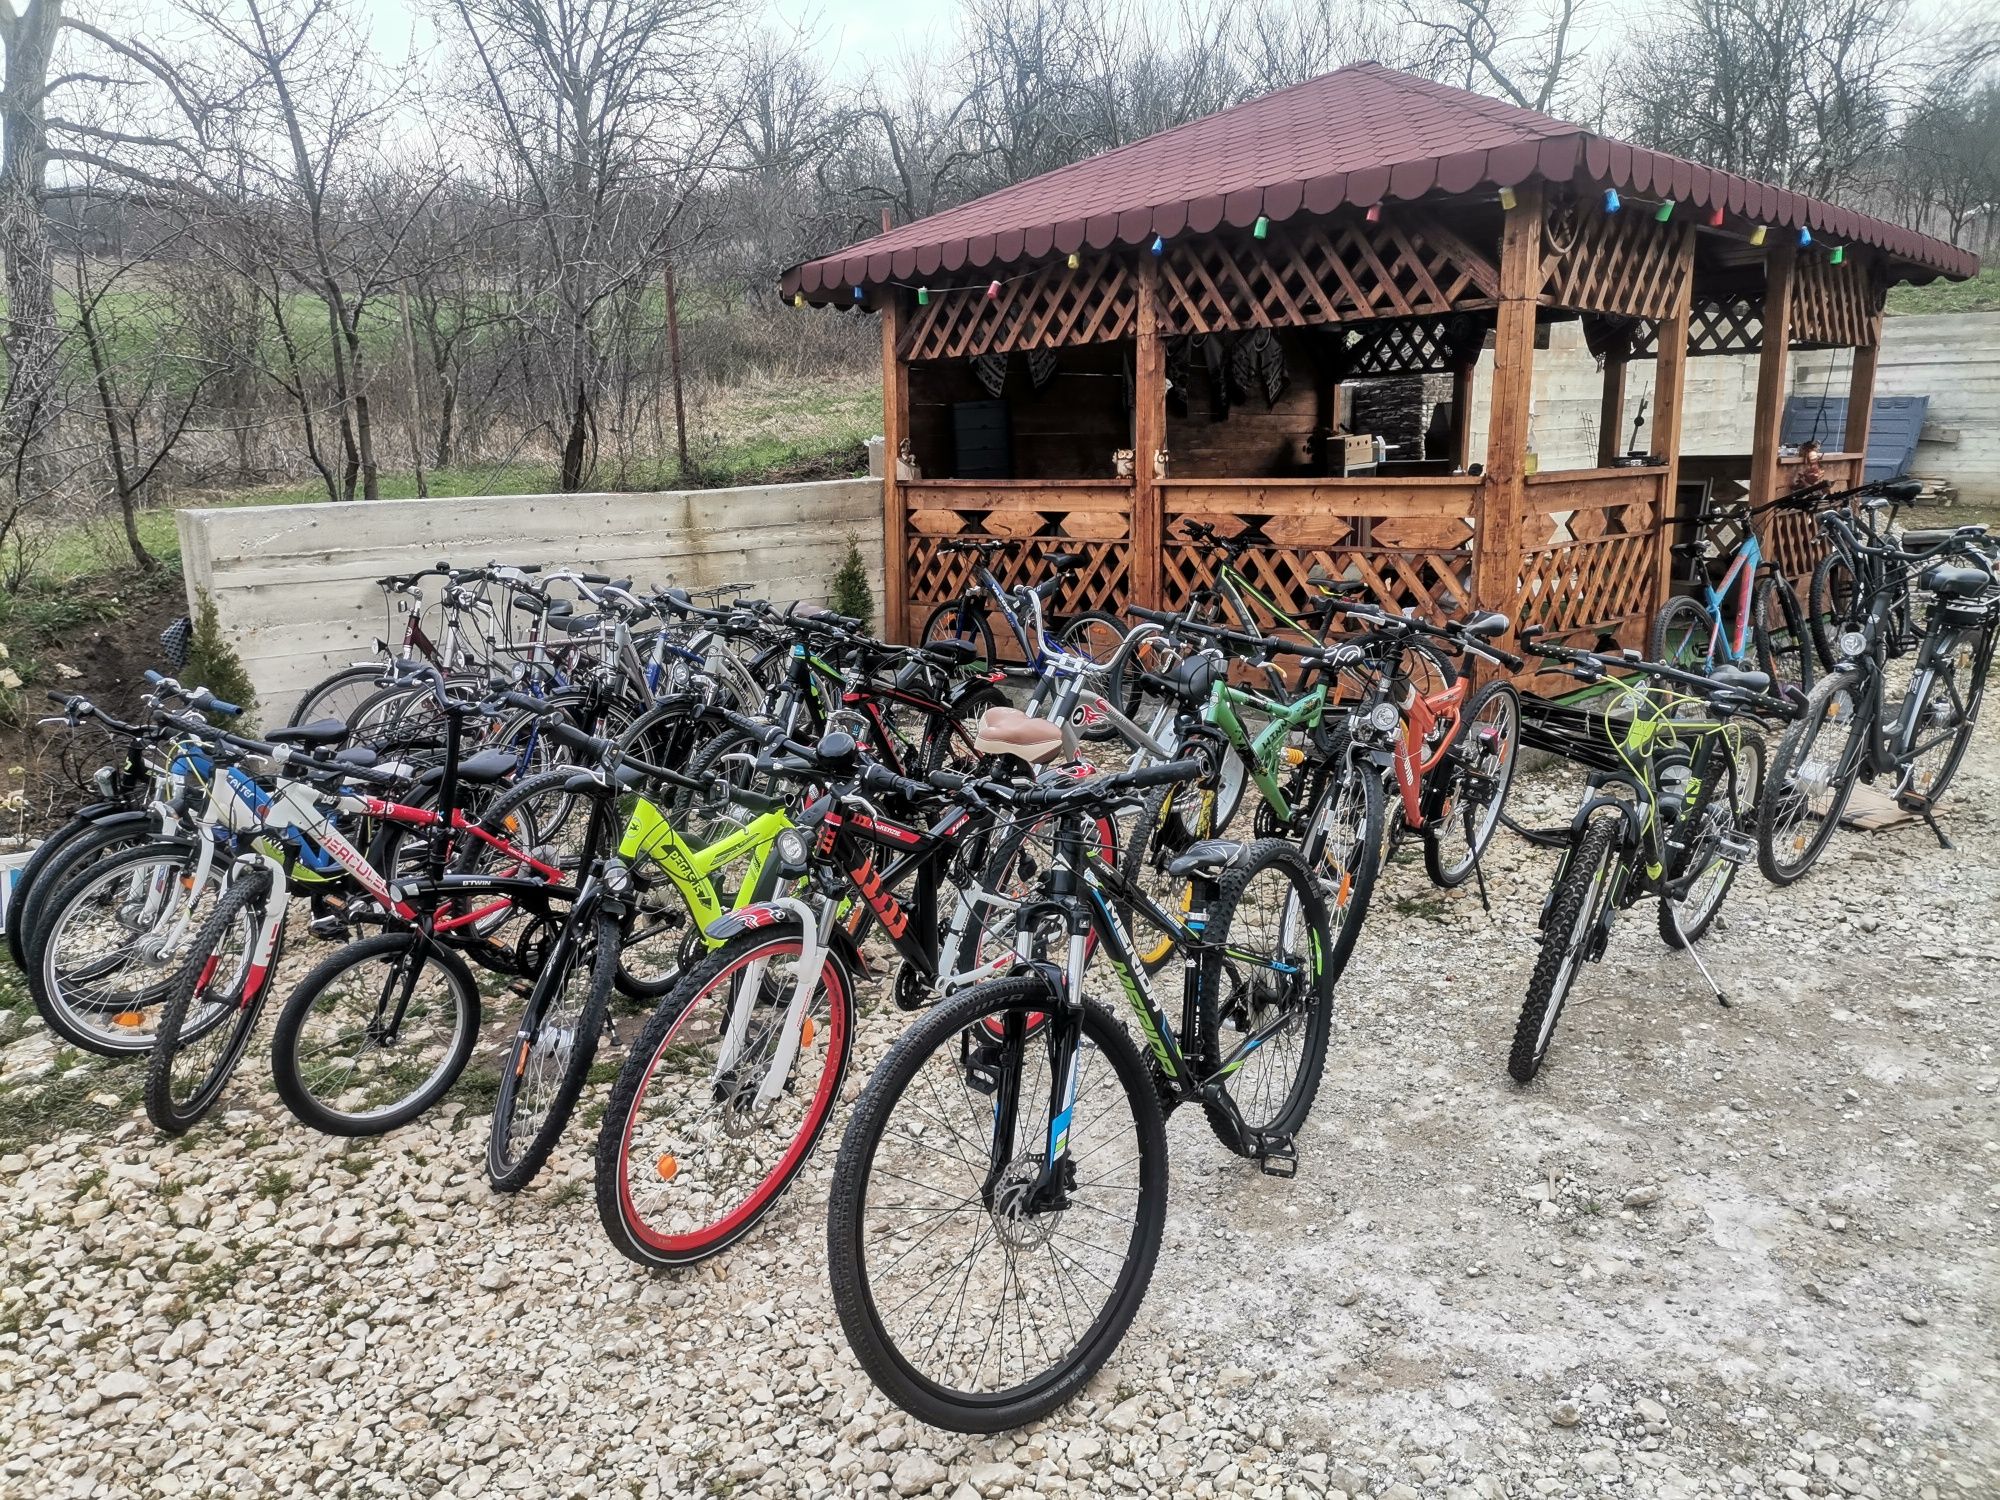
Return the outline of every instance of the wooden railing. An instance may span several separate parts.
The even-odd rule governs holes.
[[[1538,474],[1526,480],[1527,512],[1523,527],[1517,623],[1537,622],[1555,636],[1613,637],[1622,645],[1643,648],[1650,621],[1660,602],[1664,556],[1660,534],[1668,472],[1663,468],[1618,468]]]
[[[1127,602],[1133,485],[1125,480],[1045,481],[909,480],[898,486],[906,511],[908,620],[913,638],[936,605],[961,595],[974,574],[975,556],[942,550],[940,543],[957,535],[1019,538],[1024,545],[995,559],[994,571],[1006,585],[1039,581],[1047,573],[1042,559],[1055,552],[1078,552],[1090,561],[1060,600],[1064,611],[1098,608],[1120,609]]]

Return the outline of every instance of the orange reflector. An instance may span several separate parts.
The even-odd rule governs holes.
[[[664,1153],[657,1158],[656,1169],[659,1176],[663,1181],[670,1181],[674,1179],[679,1169],[677,1160],[672,1154]]]
[[[1340,883],[1337,904],[1343,908],[1348,904],[1352,889],[1353,878],[1351,872],[1343,871]]]
[[[115,1025],[127,1028],[136,1028],[144,1024],[144,1016],[141,1012],[127,1010],[119,1012],[112,1018]]]
[[[812,1045],[816,1035],[816,1025],[814,1019],[810,1016],[804,1019],[800,1044],[802,1048],[808,1048]]]
[[[516,1067],[516,1076],[520,1077],[524,1073],[530,1045],[528,1040],[524,1038],[520,1044]]]

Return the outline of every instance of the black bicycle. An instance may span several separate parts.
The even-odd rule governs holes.
[[[1924,818],[1947,848],[1933,814],[1961,762],[1974,729],[2000,623],[2000,589],[1981,526],[1962,527],[1915,549],[1884,538],[1879,528],[1832,510],[1821,514],[1821,527],[1850,570],[1856,586],[1854,606],[1839,622],[1836,664],[1811,692],[1805,712],[1774,750],[1757,815],[1758,862],[1765,876],[1776,884],[1791,884],[1811,870],[1832,837],[1858,781],[1888,780],[1897,803]],[[1901,701],[1891,700],[1889,678],[1899,604],[1913,577],[1925,626]],[[1863,511],[1908,502],[1918,487],[1905,480],[1863,487]]]

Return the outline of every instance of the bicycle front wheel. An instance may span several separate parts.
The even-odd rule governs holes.
[[[1384,843],[1385,792],[1381,771],[1372,761],[1349,753],[1335,762],[1310,818],[1304,845],[1305,856],[1322,888],[1328,905],[1330,942],[1326,965],[1331,980],[1337,981],[1353,949],[1368,909]]]
[[[1863,670],[1849,667],[1821,679],[1809,696],[1806,713],[1786,730],[1771,758],[1757,810],[1758,863],[1767,880],[1785,886],[1803,877],[1814,865],[1835,831],[1859,775],[1869,725],[1861,703],[1865,679]]]
[[[1795,685],[1802,691],[1809,690],[1816,674],[1817,657],[1806,615],[1790,582],[1774,571],[1758,579],[1753,610],[1754,632],[1761,668],[1769,674],[1775,687]]]
[[[1852,565],[1842,553],[1835,550],[1820,560],[1811,577],[1808,597],[1811,631],[1816,658],[1822,671],[1831,671],[1841,659],[1838,642],[1843,626],[1854,618],[1856,589]]]
[[[476,982],[463,960],[410,932],[385,932],[340,948],[309,973],[286,1001],[275,1030],[272,1063],[277,1092],[295,1116],[323,1133],[345,1137],[383,1134],[413,1120],[445,1094],[469,1060],[477,1035],[480,1007]]]
[[[1325,961],[1331,942],[1326,902],[1308,865],[1296,848],[1280,839],[1255,842],[1225,875],[1208,915],[1200,976],[1204,1077],[1218,1077],[1242,1125],[1255,1136],[1291,1136],[1302,1126],[1318,1090],[1326,1056],[1333,1004],[1333,982]],[[1203,1097],[1211,1127],[1226,1146],[1238,1148],[1237,1124],[1219,1101]]]
[[[1562,1009],[1583,963],[1592,957],[1597,935],[1615,896],[1620,855],[1617,845],[1618,825],[1602,817],[1588,825],[1559,874],[1557,888],[1542,931],[1542,947],[1535,966],[1511,1048],[1507,1071],[1518,1083],[1530,1083],[1545,1062]]]
[[[1905,800],[1933,808],[1941,800],[1961,764],[1973,732],[1984,683],[1982,668],[1983,642],[1978,635],[1962,635],[1929,648],[1933,658],[1919,674],[1898,723],[1897,761],[1906,769],[1897,794]]]
[[[617,918],[599,913],[585,933],[573,918],[554,946],[536,982],[503,1066],[489,1138],[487,1169],[490,1183],[497,1191],[512,1192],[525,1188],[541,1170],[566,1126],[587,1079],[604,1025],[620,953],[620,932]]]
[[[1033,1421],[1068,1401],[1109,1357],[1137,1312],[1157,1259],[1166,1214],[1167,1162],[1164,1119],[1145,1060],[1116,1018],[1092,1000],[1064,1016],[1046,979],[1036,975],[977,984],[918,1019],[883,1059],[857,1105],[837,1158],[827,1220],[831,1283],[841,1323],[862,1366],[889,1399],[921,1421],[960,1432],[997,1432]],[[1044,1173],[1053,1135],[1065,1159],[1054,1173]]]
[[[144,1099],[148,1116],[159,1129],[181,1135],[217,1104],[253,1033],[278,955],[274,947],[268,966],[253,962],[265,922],[283,922],[285,913],[268,909],[273,876],[261,867],[236,881],[209,912],[170,988],[149,1059]]]
[[[1649,653],[1652,659],[1690,671],[1705,671],[1710,661],[1716,633],[1716,622],[1707,609],[1692,597],[1681,595],[1669,599],[1654,616],[1649,633]]]
[[[598,1138],[595,1181],[599,1216],[614,1246],[630,1259],[651,1266],[685,1266],[719,1253],[754,1228],[805,1164],[836,1103],[851,1044],[855,1006],[848,976],[838,962],[826,961],[795,1027],[789,1025],[803,943],[794,931],[740,937],[693,970],[652,1015],[618,1075]]]

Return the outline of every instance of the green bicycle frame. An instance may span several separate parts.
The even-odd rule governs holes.
[[[705,948],[720,948],[722,940],[708,936],[708,928],[725,913],[714,874],[747,855],[749,861],[734,904],[742,907],[757,898],[764,870],[779,832],[795,825],[782,809],[760,814],[741,828],[714,843],[696,850],[674,829],[665,814],[648,799],[638,798],[630,811],[618,845],[618,857],[630,867],[650,859],[677,889],[690,912]]]
[[[1294,732],[1312,729],[1320,723],[1327,700],[1328,686],[1323,679],[1308,694],[1290,702],[1283,702],[1217,681],[1204,712],[1204,722],[1221,731],[1248,765],[1254,783],[1278,819],[1286,822],[1294,815],[1279,783],[1278,769],[1286,739]],[[1238,712],[1246,708],[1259,715],[1268,715],[1271,721],[1253,737]]]

